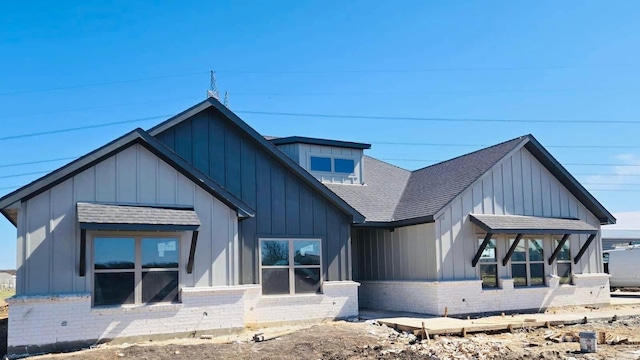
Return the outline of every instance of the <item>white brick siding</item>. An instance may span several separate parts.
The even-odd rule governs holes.
[[[358,283],[349,281],[323,283],[323,294],[280,296],[262,296],[260,285],[195,288],[183,288],[180,304],[165,304],[134,306],[92,308],[90,294],[72,294],[55,296],[30,296],[9,298],[8,354],[16,356],[42,349],[46,351],[76,342],[85,344],[119,338],[138,337],[149,337],[153,335],[186,334],[204,331],[220,331],[229,332],[243,329],[247,324],[255,326],[277,323],[308,321],[353,317],[358,315]]]
[[[365,281],[361,283],[359,294],[360,307],[442,315],[447,307],[450,315],[489,312],[495,312],[531,309],[540,310],[550,307],[577,305],[601,305],[610,303],[609,274],[574,274],[572,285],[560,285],[558,276],[547,276],[547,286],[537,287],[514,288],[512,279],[500,279],[500,289],[483,289],[481,280],[446,281],[439,282],[419,281]]]

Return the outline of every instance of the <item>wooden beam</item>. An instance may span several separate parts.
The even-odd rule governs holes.
[[[566,242],[569,238],[570,234],[564,234],[563,238],[561,240],[558,245],[555,249],[551,256],[548,260],[548,264],[551,265],[556,259],[562,249],[562,248]]]
[[[190,274],[192,273],[193,269],[195,253],[197,242],[198,236],[198,232],[197,230],[192,232],[192,239],[190,249],[188,262],[187,267],[187,273]]]
[[[517,235],[513,243],[509,249],[502,262],[503,266],[506,266],[508,262],[511,258],[519,242],[523,236],[523,234],[517,234]]]
[[[493,234],[488,232],[484,239],[479,248],[472,261],[472,265],[474,268],[477,264],[482,254],[490,240]]]
[[[80,233],[81,231],[80,242],[80,248],[79,269],[79,276],[83,278],[86,274],[86,230],[81,228]]]
[[[594,239],[596,237],[597,233],[592,233],[589,237],[585,243],[581,248],[577,255],[575,256],[574,260],[574,264],[577,264],[580,260],[584,253],[587,249],[588,247]],[[601,261],[601,259],[598,259],[598,261]]]

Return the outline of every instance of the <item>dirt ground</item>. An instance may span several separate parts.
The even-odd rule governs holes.
[[[640,316],[634,318],[608,322],[597,322],[579,325],[532,329],[528,328],[516,329],[515,333],[471,334],[464,338],[457,336],[442,336],[426,341],[408,334],[401,333],[372,321],[345,322],[341,321],[302,327],[275,328],[263,330],[265,336],[281,334],[278,338],[262,342],[252,342],[251,336],[255,331],[239,335],[209,340],[193,339],[181,339],[159,342],[148,342],[132,345],[101,345],[96,348],[72,353],[38,356],[31,358],[40,360],[67,359],[75,360],[140,359],[195,359],[328,359],[332,360],[351,359],[528,359],[640,359],[640,345],[598,345],[598,353],[581,354],[579,342],[566,342],[556,343],[548,338],[564,334],[576,334],[582,331],[604,331],[611,338],[640,339]]]

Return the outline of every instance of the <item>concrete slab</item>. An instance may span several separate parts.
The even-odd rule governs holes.
[[[616,291],[611,293],[611,305],[627,305],[640,304],[640,292],[639,292]]]

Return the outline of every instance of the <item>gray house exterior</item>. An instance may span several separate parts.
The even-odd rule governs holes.
[[[351,225],[365,218],[214,99],[209,99],[148,131],[138,129],[0,199],[1,213],[17,227],[17,294],[10,302],[8,346],[9,356],[73,348],[116,339],[190,335],[202,331],[230,332],[254,325],[317,321],[358,316],[357,283],[351,280]]]
[[[357,316],[359,307],[441,314],[454,314],[547,308],[551,306],[609,303],[608,275],[603,273],[600,226],[616,221],[530,134],[420,170],[409,171],[364,155],[370,144],[303,137],[265,138],[213,98],[207,100],[148,130],[137,129],[0,199],[0,212],[17,227],[17,292],[10,302],[8,345],[10,356],[81,347],[105,341],[194,335],[201,331],[231,332],[250,326],[316,321]]]

